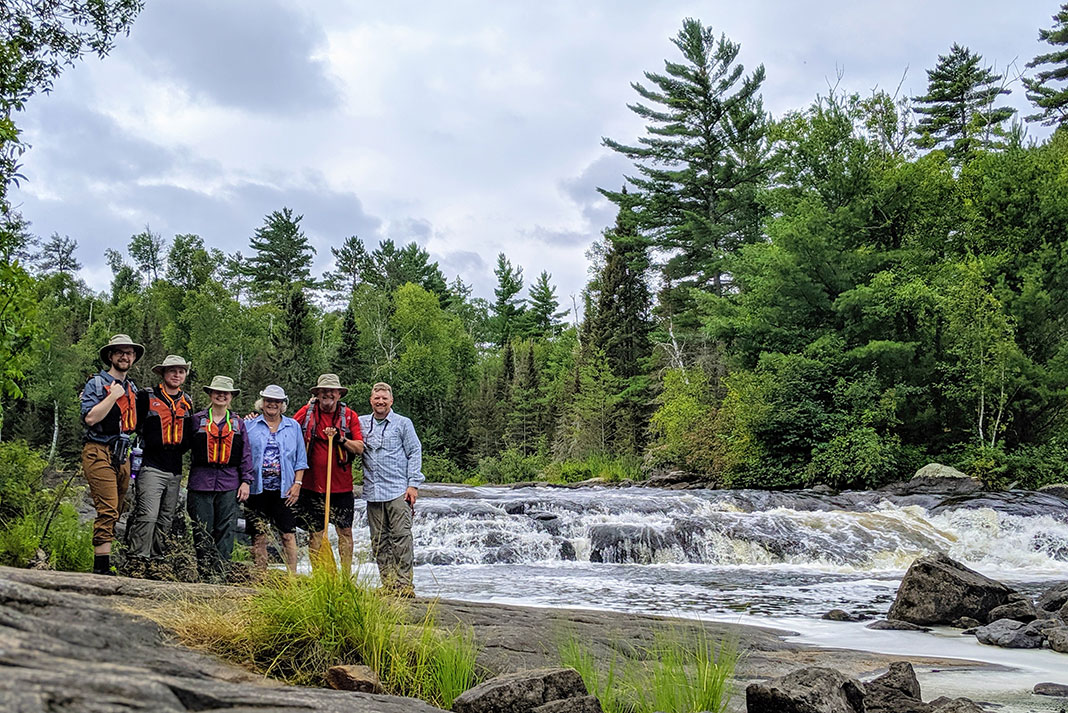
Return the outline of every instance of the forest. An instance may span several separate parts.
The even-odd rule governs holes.
[[[533,480],[634,479],[673,469],[725,488],[872,488],[900,479],[931,460],[956,466],[995,487],[1036,486],[1063,479],[1068,456],[1068,136],[1060,127],[1068,114],[1068,3],[1038,33],[1050,51],[1031,60],[1019,82],[996,72],[977,51],[954,43],[927,72],[927,93],[910,97],[830,89],[807,105],[774,118],[762,106],[763,66],[747,71],[738,60],[740,46],[698,20],[684,19],[662,67],[635,80],[633,110],[647,125],[641,136],[604,138],[604,146],[632,161],[632,173],[600,191],[618,207],[616,221],[590,240],[588,284],[574,304],[558,295],[549,271],[530,276],[504,252],[497,256],[493,298],[476,297],[462,275],[447,275],[418,243],[368,245],[358,235],[336,236],[331,271],[313,274],[315,252],[292,205],[250,219],[248,236],[235,236],[228,254],[193,234],[113,236],[111,289],[99,294],[80,281],[77,237],[39,235],[7,200],[6,188],[19,178],[18,112],[33,94],[46,90],[65,64],[88,52],[105,53],[139,3],[106,2],[111,21],[81,30],[83,43],[51,47],[3,37],[9,63],[0,98],[0,200],[0,440],[22,440],[52,461],[74,461],[82,445],[77,396],[111,334],[125,332],[148,349],[131,374],[138,384],[151,384],[150,367],[172,352],[193,362],[189,388],[198,406],[205,402],[199,389],[216,374],[231,375],[242,390],[237,408],[248,409],[265,384],[280,383],[298,408],[321,372],[335,372],[350,389],[346,403],[364,413],[373,382],[393,384],[396,410],[412,418],[423,440],[428,480],[503,483]],[[1022,117],[1003,103],[1009,91],[1025,91],[1034,111]],[[1028,125],[1054,126],[1047,139],[1030,138]]]

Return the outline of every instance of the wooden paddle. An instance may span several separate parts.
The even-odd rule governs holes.
[[[328,438],[328,454],[326,478],[325,508],[323,533],[317,555],[318,564],[326,570],[336,574],[337,568],[329,538],[330,506],[332,471],[332,465],[334,458],[334,435],[330,434]]]

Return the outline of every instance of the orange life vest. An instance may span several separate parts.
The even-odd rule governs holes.
[[[193,410],[191,402],[185,393],[180,393],[176,399],[169,396],[161,384],[157,389],[149,389],[148,417],[158,416],[161,423],[161,437],[164,445],[178,445],[182,443],[185,419]]]
[[[120,428],[123,433],[128,433],[132,432],[136,429],[137,421],[137,417],[135,401],[135,391],[131,388],[127,388],[123,396],[118,399],[116,403],[120,410]],[[105,386],[105,390],[108,394],[116,382]]]
[[[222,465],[228,465],[232,451],[234,437],[236,430],[232,424],[230,411],[226,410],[225,420],[222,426],[214,422],[211,417],[210,409],[204,419],[203,429],[207,435],[207,451],[208,463]]]

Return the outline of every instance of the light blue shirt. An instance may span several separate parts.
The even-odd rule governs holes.
[[[304,470],[308,467],[304,440],[301,426],[293,419],[284,415],[275,435],[280,450],[281,480],[280,496],[284,498],[295,481],[295,471]],[[248,442],[251,452],[253,468],[253,480],[250,487],[250,494],[260,494],[263,490],[262,470],[264,453],[270,433],[270,427],[260,414],[254,419],[246,423]]]
[[[418,488],[426,479],[421,471],[422,462],[421,445],[411,420],[390,410],[382,423],[376,422],[373,414],[359,417],[364,443],[364,450],[362,455],[363,473],[362,498],[370,502],[386,502],[402,496],[408,487]]]

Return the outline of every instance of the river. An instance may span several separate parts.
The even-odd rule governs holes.
[[[664,490],[641,488],[511,488],[428,485],[421,490],[414,523],[417,591],[422,595],[465,600],[652,613],[771,626],[797,632],[798,642],[907,655],[931,655],[991,662],[1006,667],[997,674],[919,672],[926,700],[939,695],[961,695],[1008,704],[1004,711],[1059,710],[1053,698],[1020,703],[1037,681],[1068,683],[1068,656],[1048,651],[1022,651],[983,646],[949,628],[930,633],[870,631],[861,624],[824,621],[819,617],[834,607],[871,618],[885,616],[904,571],[916,557],[938,550],[982,573],[1034,595],[1057,580],[1068,580],[1068,501],[1024,490],[960,497],[856,492],[828,495],[811,492]],[[357,550],[367,556],[366,526],[357,515]]]

